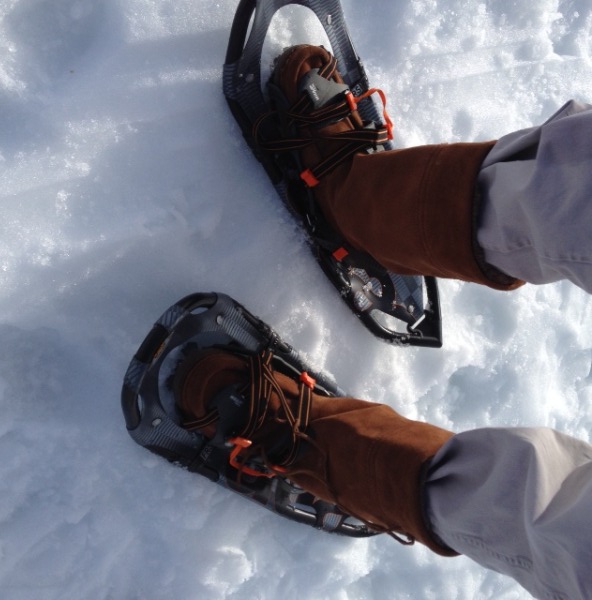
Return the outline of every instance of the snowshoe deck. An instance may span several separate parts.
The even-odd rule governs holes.
[[[378,533],[338,509],[335,505],[319,500],[281,476],[269,478],[251,476],[232,467],[229,462],[230,449],[212,445],[200,432],[189,432],[181,426],[169,380],[185,351],[216,346],[231,346],[249,352],[269,350],[299,371],[308,371],[316,380],[316,391],[328,396],[345,395],[328,377],[309,368],[294,349],[282,340],[273,330],[230,297],[214,293],[196,293],[184,298],[166,310],[154,325],[133,358],[125,375],[121,398],[122,407],[129,435],[140,445],[191,471],[199,474],[289,519],[326,531],[353,537],[367,537]]]
[[[264,40],[276,11],[289,5],[300,5],[313,11],[326,33],[331,45],[331,51],[338,61],[338,69],[354,95],[359,96],[369,89],[368,77],[350,39],[339,0],[240,0],[231,31],[224,68],[223,90],[229,106],[249,146],[266,171],[282,200],[301,222],[308,234],[311,250],[328,277],[352,310],[373,334],[387,341],[407,345],[438,347],[442,345],[440,309],[437,281],[432,277],[398,275],[386,270],[365,253],[357,252],[341,241],[315,208],[310,190],[303,184],[289,179],[281,159],[272,153],[262,150],[253,139],[253,124],[263,115],[270,111],[262,86],[261,64]],[[380,123],[382,119],[380,110],[368,96],[357,105],[363,120]],[[394,147],[390,141],[383,146],[388,150]],[[297,195],[299,210],[294,209]],[[307,206],[311,209],[302,211],[302,206]]]

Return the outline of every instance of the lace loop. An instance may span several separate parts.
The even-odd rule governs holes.
[[[249,358],[250,383],[248,392],[249,396],[249,413],[247,421],[240,435],[228,440],[233,447],[229,459],[231,465],[241,472],[255,476],[273,477],[277,473],[282,473],[297,458],[300,440],[307,437],[305,433],[309,423],[314,380],[303,372],[298,383],[299,396],[293,410],[274,374],[271,364],[273,353],[265,351]],[[289,429],[286,449],[283,458],[276,463],[267,460],[264,448],[260,445],[254,444],[251,440],[267,420],[271,402],[274,397],[280,402],[274,421],[284,421]],[[268,469],[253,469],[245,464],[249,454],[260,453],[268,464],[272,463]],[[239,459],[243,453],[243,460]]]

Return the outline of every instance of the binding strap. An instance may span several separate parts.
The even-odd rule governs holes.
[[[252,135],[257,145],[263,150],[274,153],[298,152],[312,145],[321,142],[341,142],[336,149],[315,166],[301,170],[300,179],[309,187],[315,187],[323,177],[357,153],[376,148],[393,138],[393,124],[386,110],[386,98],[381,89],[373,88],[356,97],[347,86],[332,79],[336,73],[336,59],[332,56],[330,61],[319,69],[313,69],[304,75],[301,82],[301,92],[296,102],[289,108],[270,111],[261,115],[253,125]],[[357,110],[359,101],[377,93],[382,100],[384,123],[364,122],[361,127],[355,124],[360,122]],[[274,139],[265,139],[262,132],[267,126],[269,119],[273,119],[278,123],[283,123],[282,131],[289,131],[292,135],[279,135]],[[350,129],[335,133],[327,133],[322,130],[326,127],[354,116],[353,125]]]
[[[305,432],[309,425],[312,396],[316,381],[305,372],[301,372],[299,380],[299,397],[293,410],[276,378],[271,365],[273,354],[269,351],[265,351],[249,359],[250,381],[249,419],[241,434],[229,441],[234,444],[231,459],[231,465],[243,472],[257,476],[273,476],[277,473],[283,473],[297,456],[301,438],[306,436]],[[244,462],[239,462],[239,455],[252,446],[251,439],[264,424],[267,419],[271,401],[274,396],[279,402],[279,418],[285,421],[290,430],[289,436],[288,447],[280,461],[270,466],[271,473],[255,471],[246,466]],[[253,450],[261,450],[265,458],[265,448],[255,446]]]
[[[297,457],[301,439],[307,437],[305,432],[309,425],[311,404],[316,382],[308,373],[295,371],[293,378],[298,377],[298,397],[295,402],[287,399],[283,390],[276,378],[272,364],[274,354],[266,349],[263,353],[247,356],[249,375],[249,380],[247,386],[231,386],[221,391],[217,398],[212,401],[212,409],[201,418],[184,422],[183,427],[190,431],[198,430],[216,424],[216,433],[210,443],[219,448],[226,446],[230,448],[228,459],[230,465],[242,474],[258,477],[273,477],[278,474],[284,473],[286,469]],[[267,449],[252,440],[261,428],[265,428],[267,419],[274,419],[285,431],[285,445],[282,439],[281,459],[277,461],[267,460],[266,451],[272,452],[276,449]],[[268,466],[249,462],[249,457],[262,457]]]

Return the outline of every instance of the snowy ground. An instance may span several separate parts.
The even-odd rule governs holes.
[[[174,301],[190,292],[218,290],[231,294],[271,324],[354,395],[387,402],[409,417],[421,418],[458,431],[485,425],[549,425],[588,441],[592,427],[592,301],[570,283],[524,288],[510,295],[454,282],[442,282],[445,349],[396,349],[375,341],[340,303],[311,258],[301,236],[238,135],[221,95],[221,66],[236,0],[0,0],[0,559],[0,596],[9,600],[230,599],[521,599],[529,596],[510,580],[481,569],[465,558],[441,559],[419,547],[403,548],[385,536],[367,541],[344,540],[291,524],[148,454],[127,436],[119,408],[120,384],[129,360],[154,319]],[[343,1],[351,33],[374,81],[387,91],[400,145],[489,139],[543,120],[568,99],[592,100],[592,10],[589,0],[408,0]]]

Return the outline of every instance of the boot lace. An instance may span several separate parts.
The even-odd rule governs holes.
[[[305,432],[309,424],[312,393],[316,382],[307,372],[301,372],[298,381],[298,396],[293,408],[276,378],[271,364],[274,356],[271,351],[264,351],[260,354],[247,357],[249,372],[249,381],[242,392],[248,402],[248,417],[239,434],[227,439],[226,444],[230,447],[229,462],[239,473],[259,477],[272,477],[284,473],[297,457],[301,439],[309,439]],[[267,456],[263,444],[253,443],[252,438],[272,418],[278,425],[287,427],[286,446],[280,461],[270,461]],[[184,428],[191,431],[202,429],[218,422],[218,411],[215,407],[204,416],[184,423]],[[277,398],[279,405],[275,415],[270,415],[270,407],[273,397]],[[251,466],[248,462],[255,456],[263,458],[264,464]]]
[[[263,127],[270,118],[279,118],[280,111],[276,110],[265,113],[253,124],[253,138],[261,149],[274,153],[281,153],[299,151],[320,141],[342,142],[338,147],[314,167],[302,170],[298,176],[309,187],[315,187],[321,179],[355,154],[370,149],[376,150],[378,146],[393,138],[393,124],[386,110],[386,97],[382,90],[373,87],[357,97],[348,89],[338,96],[335,102],[316,109],[313,108],[313,103],[308,94],[304,93],[298,99],[282,116],[287,124],[287,130],[291,132],[303,132],[303,135],[273,139],[264,139],[262,132]],[[321,131],[325,125],[343,120],[350,117],[357,111],[358,103],[373,94],[378,94],[382,101],[384,124],[364,123],[362,127],[356,127],[336,133],[328,133]],[[335,73],[337,64],[335,57],[331,57],[330,61],[319,70],[319,74],[326,79],[331,79]]]

